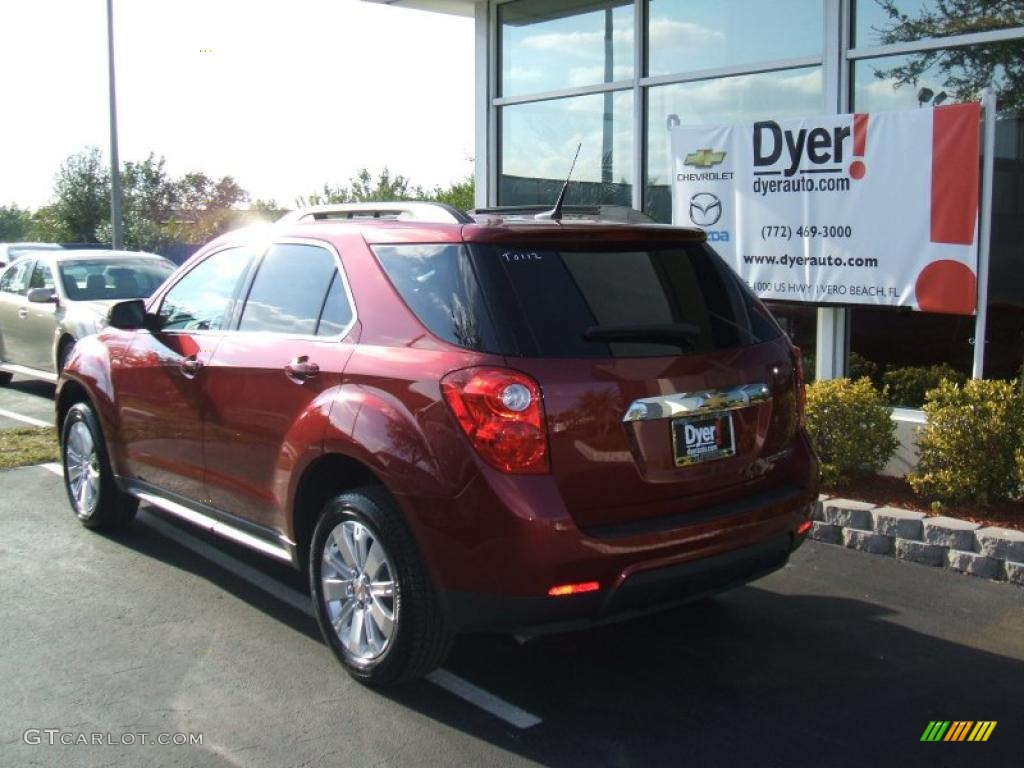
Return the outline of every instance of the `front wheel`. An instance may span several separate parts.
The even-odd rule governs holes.
[[[434,592],[415,543],[393,500],[382,488],[370,487],[339,495],[325,506],[312,538],[309,562],[309,574],[318,622],[327,644],[352,676],[363,683],[380,686],[409,681],[427,674],[442,662],[450,646],[451,635],[446,631]]]
[[[117,487],[110,465],[102,432],[95,414],[89,404],[80,401],[70,408],[63,423],[61,446],[64,480],[68,498],[77,517],[85,527],[96,530],[113,530],[127,525],[134,518],[138,505],[138,500],[124,493]]]

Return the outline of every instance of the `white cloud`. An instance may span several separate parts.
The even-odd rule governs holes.
[[[695,23],[681,21],[663,17],[651,19],[649,25],[650,43],[652,47],[667,48],[678,46],[684,46],[688,47],[701,46],[709,42],[725,40],[725,36],[721,31],[712,29]]]

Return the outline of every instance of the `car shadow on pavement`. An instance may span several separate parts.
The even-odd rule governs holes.
[[[129,527],[108,537],[114,542],[172,567],[192,573],[215,585],[274,619],[322,644],[322,639],[314,618],[249,581],[177,542],[167,538],[147,523],[150,515],[157,514],[144,508],[139,513],[138,519]],[[161,515],[158,519],[164,524],[179,528],[190,537],[210,546],[231,558],[257,570],[282,586],[304,595],[308,595],[304,581],[299,573],[285,565],[276,563],[241,547],[187,525],[179,526],[174,520]]]
[[[52,383],[40,380],[17,377],[4,388],[36,397],[52,400],[55,396],[56,385]]]
[[[1024,661],[983,651],[900,626],[898,613],[866,600],[810,595],[782,595],[756,584],[659,614],[585,631],[537,638],[524,644],[500,635],[460,636],[445,666],[449,671],[544,720],[524,731],[459,701],[427,681],[381,692],[356,688],[357,695],[380,696],[497,747],[548,766],[645,766],[676,765],[837,766],[944,764],[1020,765],[1024,749]],[[200,576],[295,630],[322,643],[313,618],[145,525],[144,519],[116,537],[120,545]],[[919,741],[930,720],[984,720],[999,721],[989,743],[932,744]],[[210,535],[202,539],[293,589],[304,590],[302,576]]]
[[[862,600],[809,596],[784,596],[754,586],[657,615],[590,631],[537,639],[519,647],[512,639],[479,636],[460,639],[446,668],[543,719],[544,723],[524,732],[482,721],[473,735],[548,766],[648,766],[675,765],[840,766],[942,764],[1021,765],[1024,758],[1024,662],[972,649],[899,626],[892,611]],[[984,744],[927,744],[919,741],[930,720],[983,720],[998,720],[999,738]],[[413,691],[395,693],[394,698],[433,717],[429,695]],[[467,729],[463,720],[445,725]],[[957,752],[932,754],[945,747]]]

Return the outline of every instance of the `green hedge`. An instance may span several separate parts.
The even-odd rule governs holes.
[[[882,382],[888,393],[888,401],[894,405],[918,408],[925,403],[927,392],[939,386],[945,380],[962,386],[966,381],[968,376],[944,363],[925,367],[905,367],[889,369],[882,376]]]
[[[917,471],[907,478],[916,492],[930,499],[950,503],[969,502],[986,504],[996,500],[1020,497],[1024,483],[1024,396],[1016,382],[981,380],[971,380],[962,386],[946,381],[928,393],[924,409],[927,424],[918,431],[919,461]]]
[[[898,444],[895,434],[896,424],[891,420],[892,409],[886,405],[883,396],[866,377],[857,380],[841,379],[817,381],[807,386],[807,429],[821,462],[821,478],[824,485],[829,486],[841,484],[860,474],[877,473],[887,464]]]

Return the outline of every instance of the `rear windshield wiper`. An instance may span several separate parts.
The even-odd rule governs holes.
[[[589,342],[636,342],[665,343],[677,345],[693,346],[692,339],[701,335],[701,330],[696,325],[687,323],[668,323],[664,324],[635,324],[592,326],[586,329],[582,336],[583,340]]]

